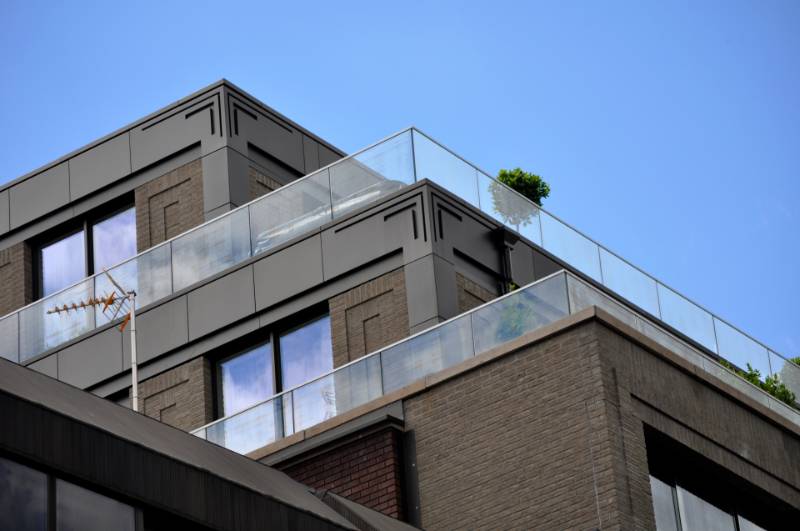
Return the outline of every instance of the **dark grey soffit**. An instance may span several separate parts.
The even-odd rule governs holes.
[[[133,443],[174,460],[209,473],[301,511],[312,514],[345,529],[354,529],[350,523],[312,494],[306,487],[279,471],[148,417],[4,359],[0,358],[0,392],[6,393],[83,424],[96,428],[117,438]]]
[[[355,523],[360,531],[411,531],[419,529],[410,525],[337,495],[329,491],[318,491],[316,495],[328,505]]]

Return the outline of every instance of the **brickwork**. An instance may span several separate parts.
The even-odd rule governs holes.
[[[175,427],[188,431],[200,427],[213,419],[213,401],[211,365],[207,359],[199,357],[188,362],[140,383],[139,394],[139,403],[140,411],[149,416]]]
[[[480,285],[476,283],[459,273],[456,273],[456,277],[457,293],[459,312],[465,312],[497,297],[497,295]]]
[[[138,251],[142,251],[175,236],[204,222],[202,175],[202,164],[199,158],[136,188],[135,193],[137,240]]]
[[[33,280],[32,251],[26,243],[21,242],[0,251],[0,316],[7,314],[33,301]]]
[[[249,167],[249,181],[250,199],[252,200],[264,195],[281,187],[281,183],[259,171],[252,167]]]
[[[330,299],[329,303],[331,319],[332,338],[335,368],[383,347],[409,335],[408,315],[404,271],[399,269],[368,282]]]
[[[299,462],[296,461],[276,466],[294,479],[312,488],[328,490],[395,518],[403,518],[403,501],[402,494],[400,450],[401,444],[399,431],[392,428],[386,428],[316,454]]]
[[[422,525],[426,529],[652,529],[652,521],[634,524],[620,498],[620,486],[618,421],[609,414],[600,364],[596,324],[590,323],[523,349],[405,401],[406,427],[415,431]]]

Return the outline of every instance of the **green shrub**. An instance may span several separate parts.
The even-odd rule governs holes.
[[[743,371],[735,367],[724,359],[720,359],[719,363],[742,378],[762,389],[774,397],[795,408],[796,395],[782,383],[777,375],[769,375],[762,380],[761,375],[759,370],[755,369],[747,362],[747,370]]]

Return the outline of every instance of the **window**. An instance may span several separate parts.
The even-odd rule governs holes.
[[[66,235],[62,235],[39,246],[37,255],[38,273],[38,297],[45,297],[71,285],[92,274],[101,271],[135,255],[137,250],[136,239],[135,208],[128,205],[106,217],[87,217],[76,227]]]
[[[228,416],[265,400],[277,393],[304,383],[333,369],[333,359],[329,316],[327,314],[298,326],[271,334],[270,340],[231,357],[225,358],[218,363],[219,401],[219,412],[221,416]]]
[[[43,473],[12,461],[0,457],[0,529],[27,531],[45,530],[47,525],[47,476]]]
[[[134,531],[136,527],[136,508],[66,481],[49,476],[42,472],[8,459],[0,458],[0,529],[20,531],[43,531],[54,528],[49,526],[48,519],[54,522],[56,531],[104,531],[109,530]]]

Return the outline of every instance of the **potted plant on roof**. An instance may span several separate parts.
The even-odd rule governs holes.
[[[507,225],[515,227],[518,232],[520,227],[528,225],[534,216],[538,214],[538,208],[523,200],[508,191],[506,187],[511,188],[537,206],[541,206],[543,199],[548,197],[550,192],[550,186],[538,175],[523,170],[518,167],[510,170],[502,169],[498,172],[497,179],[490,184],[490,191],[492,198],[494,211],[499,214]]]

